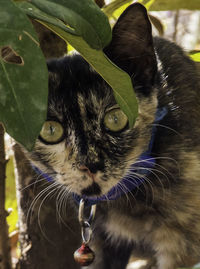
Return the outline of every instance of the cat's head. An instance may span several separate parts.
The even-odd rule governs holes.
[[[43,127],[34,149],[29,155],[31,160],[39,169],[48,174],[56,181],[66,186],[70,191],[80,194],[98,196],[107,193],[129,170],[130,165],[135,162],[143,152],[147,149],[151,136],[152,124],[154,120],[157,105],[156,90],[154,84],[157,68],[156,59],[154,51],[150,23],[145,8],[139,4],[133,4],[121,15],[113,29],[113,36],[111,44],[104,50],[108,57],[131,76],[139,105],[139,115],[133,128],[129,129],[128,120],[115,101],[111,88],[89,65],[80,55],[68,56],[62,59],[53,60],[48,63],[49,73],[49,104],[47,120]]]

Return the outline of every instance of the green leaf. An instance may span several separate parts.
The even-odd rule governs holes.
[[[193,61],[200,62],[200,51],[196,51],[198,52],[192,52],[191,51],[190,56]]]
[[[154,4],[155,0],[146,0],[148,1],[144,0],[143,3],[147,10],[149,10],[153,4]]]
[[[28,149],[30,150],[33,146],[36,138],[46,117],[47,100],[48,92],[48,77],[46,65],[44,57],[39,47],[37,37],[30,22],[25,14],[9,0],[1,0],[0,17],[0,118],[9,134]]]
[[[115,0],[110,3],[103,8],[104,13],[109,17],[111,17],[118,18],[122,13],[129,5],[133,3],[133,0]],[[139,0],[136,2],[139,2],[143,4],[146,8],[148,10],[155,1],[156,0]]]
[[[81,36],[79,36],[72,34],[62,26],[60,28],[60,24],[62,22],[53,17],[46,14],[35,7],[26,4],[20,4],[20,7],[28,14],[38,19],[43,24],[54,32],[66,41],[70,43],[93,67],[107,82],[112,88],[114,92],[115,98],[117,102],[120,106],[129,119],[129,125],[132,127],[134,123],[137,116],[138,110],[137,102],[135,94],[132,85],[131,80],[128,74],[120,69],[109,60],[104,54],[102,50],[92,49]]]
[[[16,2],[17,6],[22,10],[28,15],[33,18],[37,20],[38,18],[38,20],[50,23],[56,26],[57,26],[65,31],[66,31],[70,32],[74,34],[76,33],[60,20],[54,17],[48,15],[43,12],[37,8],[33,5],[27,2],[21,1],[20,2]]]
[[[133,0],[115,0],[104,7],[103,10],[106,15],[110,17],[110,16],[114,15],[112,14],[117,11],[115,10],[119,10],[118,11],[117,17],[124,11],[127,6],[133,2]],[[115,13],[115,15],[117,14]]]
[[[137,117],[138,113],[138,107],[136,97],[133,89],[132,84],[130,77],[127,73],[123,71],[119,68],[106,57],[102,50],[98,50],[91,49],[87,43],[79,36],[72,35],[53,25],[47,23],[43,23],[47,27],[52,30],[61,37],[65,40],[69,42],[93,67],[104,79],[112,88],[114,93],[115,98],[120,107],[128,117],[129,121],[129,126],[132,127]]]
[[[16,228],[18,220],[17,202],[16,195],[15,174],[14,176],[14,163],[13,156],[11,156],[10,155],[9,160],[6,166],[6,202],[5,206],[7,211],[10,208],[12,208],[12,212],[11,213],[7,218],[8,223],[9,227],[9,233],[10,233],[17,229]]]
[[[95,3],[94,1],[90,0],[67,0],[69,1],[61,0],[30,0],[31,3],[37,7],[42,11],[49,15],[57,18],[63,22],[66,27],[65,31],[80,36],[89,44],[91,48],[99,50],[104,48],[111,40],[111,29],[109,24],[108,19],[105,15]]]

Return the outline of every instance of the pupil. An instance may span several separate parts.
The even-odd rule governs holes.
[[[117,124],[118,122],[118,118],[115,114],[113,118],[114,119],[114,123]]]
[[[50,125],[50,134],[53,135],[55,130],[55,128],[54,127]]]

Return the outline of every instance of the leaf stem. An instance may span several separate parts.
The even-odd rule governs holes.
[[[7,213],[5,209],[5,192],[6,172],[6,164],[5,153],[4,132],[4,128],[2,124],[0,122],[0,268],[3,269],[11,269],[12,267],[11,262],[10,243],[8,235],[8,227],[6,219],[7,215]]]

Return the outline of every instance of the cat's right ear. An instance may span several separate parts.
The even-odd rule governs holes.
[[[125,71],[130,75],[135,86],[141,89],[142,88],[144,93],[148,94],[153,85],[155,76],[157,69],[157,65],[156,58],[154,50],[152,34],[151,24],[148,17],[147,12],[144,6],[138,3],[136,3],[129,6],[123,13],[119,18],[114,27],[112,33],[112,40],[110,44],[104,50],[105,54],[118,66]]]

